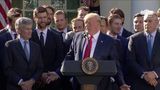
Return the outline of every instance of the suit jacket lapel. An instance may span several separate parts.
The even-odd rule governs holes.
[[[19,51],[24,58],[24,59],[27,63],[28,61],[25,54],[24,50],[19,40],[17,38],[17,46],[16,47],[18,51],[19,49]]]
[[[10,33],[9,32],[8,30],[7,33],[7,40],[12,40],[12,37]]]
[[[51,37],[50,32],[51,31],[47,30],[46,41],[44,45],[45,48],[47,45],[50,45],[49,40],[50,42],[50,35]]]
[[[33,53],[35,53],[37,52],[34,52],[34,48],[32,42],[30,41],[29,45],[30,43],[30,57],[29,61],[30,63],[34,60],[33,59],[32,56],[33,58]]]
[[[141,45],[143,45],[141,47],[142,51],[145,51],[141,53],[144,53],[144,57],[145,55],[146,57],[145,56],[146,60],[144,59],[147,64],[147,65],[151,66],[151,63],[149,59],[149,56],[147,44],[147,39],[145,33],[143,33],[142,40],[140,41],[142,41]]]
[[[154,42],[152,52],[152,59],[151,59],[153,62],[154,58],[153,60],[155,53],[156,55],[157,50],[160,50],[157,48],[160,48],[160,40],[159,42],[160,38],[160,34],[158,30],[157,31]]]
[[[38,43],[40,46],[40,40],[38,34],[36,30],[34,30],[32,34],[33,34],[32,37],[34,38],[32,38],[34,42]]]
[[[96,46],[94,51],[93,58],[98,59],[99,55],[99,53],[100,53],[102,49],[99,49],[104,47],[102,46],[104,41],[103,40],[102,33],[100,32],[97,42]]]
[[[80,37],[80,42],[79,40],[80,43],[78,49],[79,47],[79,60],[82,60],[84,47],[86,40],[86,39],[83,34],[84,34],[84,31]]]

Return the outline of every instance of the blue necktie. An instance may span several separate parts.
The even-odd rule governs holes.
[[[27,60],[29,61],[30,57],[29,50],[28,52],[27,44],[29,44],[29,42],[28,41],[24,41],[24,50]]]
[[[147,39],[148,48],[149,58],[151,61],[152,49],[152,35],[150,34],[148,34]]]

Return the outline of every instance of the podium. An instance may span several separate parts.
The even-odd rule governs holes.
[[[84,65],[83,61],[75,61],[72,60],[68,61],[64,61],[62,64],[61,71],[62,75],[67,76],[75,76],[81,85],[81,90],[97,90],[97,86],[103,77],[108,76],[112,76],[116,74],[117,73],[116,62],[112,60],[108,61],[110,60],[96,60],[96,61],[98,65],[97,71],[96,72],[91,74],[87,74],[83,69],[83,63]],[[91,61],[93,60],[88,60]]]

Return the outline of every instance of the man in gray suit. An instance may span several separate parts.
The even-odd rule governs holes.
[[[5,74],[7,78],[7,90],[32,90],[32,88],[36,80],[40,77],[43,70],[43,66],[41,58],[40,47],[36,44],[28,39],[32,38],[31,37],[32,33],[32,24],[33,24],[31,19],[24,17],[20,17],[22,18],[17,19],[15,25],[16,31],[17,31],[19,35],[17,39],[15,40],[11,40],[5,43],[5,53],[4,64],[4,68]]]
[[[130,75],[129,74],[130,78],[131,90],[159,90],[158,85],[159,87],[158,80],[159,82],[160,72],[160,32],[158,28],[158,18],[156,13],[148,10],[148,11],[145,12],[144,19],[144,31],[142,32],[137,33],[131,36],[129,42],[128,47],[128,51],[127,58],[128,62],[127,63]]]

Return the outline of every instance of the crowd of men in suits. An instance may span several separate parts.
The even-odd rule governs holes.
[[[116,63],[118,73],[114,76],[105,76],[100,82],[97,86],[98,90],[160,90],[160,35],[158,15],[155,11],[147,10],[143,13],[138,13],[133,17],[133,21],[134,33],[130,32],[123,27],[125,21],[125,17],[124,13],[121,9],[117,8],[112,8],[109,13],[106,17],[90,12],[88,7],[84,6],[77,9],[77,17],[71,20],[71,28],[69,26],[66,13],[62,10],[56,10],[52,7],[47,5],[43,5],[38,7],[33,10],[33,20],[27,17],[23,17],[22,12],[19,8],[12,8],[8,11],[7,15],[9,23],[5,28],[0,31],[0,90],[80,90],[80,85],[76,78],[71,76],[63,76],[61,72],[60,73],[61,63],[65,60],[83,60],[88,57],[94,58],[97,60],[114,60]]]

